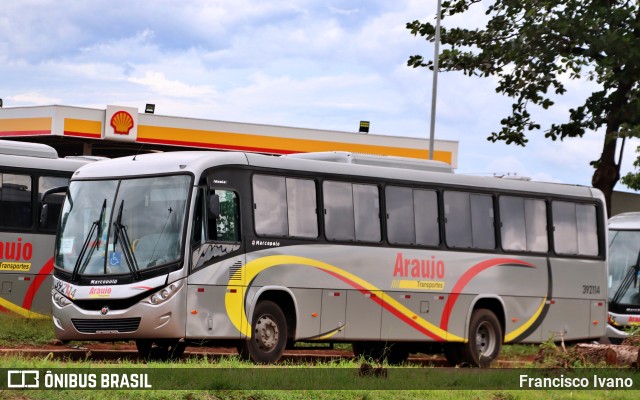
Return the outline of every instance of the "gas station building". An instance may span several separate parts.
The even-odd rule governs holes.
[[[0,108],[0,138],[47,144],[55,148],[60,156],[83,155],[103,156],[110,158],[148,152],[204,149],[226,151],[242,151],[276,155],[296,153],[335,151],[428,159],[429,140],[424,139],[396,136],[375,135],[361,132],[347,132],[258,124],[155,115],[152,109],[141,113],[137,108],[108,105],[105,110],[56,105],[44,106]],[[435,140],[433,160],[444,161],[456,169],[458,162],[458,141]],[[368,122],[361,121],[361,130],[368,131]]]

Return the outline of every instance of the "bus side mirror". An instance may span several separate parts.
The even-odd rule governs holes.
[[[209,214],[210,218],[214,218],[216,219],[219,217],[220,213],[220,202],[219,195],[215,194],[211,194],[209,198]]]
[[[43,193],[41,198],[42,208],[40,213],[40,217],[39,222],[41,227],[46,225],[48,220],[49,206],[48,202],[48,197],[54,194],[66,193],[68,190],[68,186],[62,186],[60,187],[56,187],[48,190]]]
[[[47,222],[48,218],[48,204],[43,204],[42,207],[39,220],[40,226],[45,226]]]

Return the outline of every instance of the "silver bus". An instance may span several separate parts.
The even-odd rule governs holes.
[[[609,220],[609,250],[610,254],[609,265],[608,288],[609,297],[607,335],[612,342],[619,343],[627,336],[630,329],[640,327],[640,213],[634,212],[616,215]]]
[[[54,242],[59,213],[64,199],[64,193],[57,189],[68,186],[69,179],[74,171],[91,160],[80,157],[66,158],[59,158],[56,150],[48,145],[14,141],[0,140],[0,310],[27,317],[42,318],[50,318]],[[41,220],[42,198],[49,193],[47,209]]]
[[[451,364],[486,366],[498,357],[503,343],[538,343],[550,340],[584,340],[604,337],[606,324],[607,222],[602,193],[587,187],[458,175],[439,163],[400,158],[342,153],[316,153],[275,157],[248,153],[176,152],[114,159],[82,167],[72,179],[60,220],[54,262],[53,318],[56,336],[63,340],[134,340],[143,357],[161,359],[180,356],[188,344],[219,343],[236,345],[241,357],[260,363],[276,362],[288,346],[307,341],[352,343],[355,354],[401,363],[410,354],[439,346]]]

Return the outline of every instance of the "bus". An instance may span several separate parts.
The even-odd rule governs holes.
[[[51,297],[54,243],[58,217],[64,198],[60,188],[66,187],[73,172],[83,165],[95,159],[79,157],[59,158],[55,149],[47,145],[23,142],[0,140],[0,311],[13,313],[24,317],[43,318],[51,318]],[[50,192],[48,210],[41,220],[41,200],[46,193]]]
[[[503,343],[540,343],[549,340],[587,340],[604,337],[606,324],[607,222],[603,196],[598,190],[586,187],[454,174],[441,163],[394,157],[334,152],[298,154],[276,157],[249,153],[174,152],[127,157],[86,165],[72,178],[62,212],[54,256],[53,322],[58,339],[101,341],[135,340],[140,355],[148,359],[167,359],[181,356],[186,346],[203,343],[235,345],[241,357],[259,363],[274,363],[297,342],[351,343],[355,354],[400,364],[411,354],[440,346],[451,365],[487,366],[500,355]]]
[[[610,253],[608,283],[608,316],[607,335],[613,343],[621,343],[628,334],[629,330],[640,325],[640,212],[630,212],[614,216],[609,221],[609,249]]]

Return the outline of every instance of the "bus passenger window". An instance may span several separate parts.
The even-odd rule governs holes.
[[[492,195],[473,194],[461,192],[445,191],[444,196],[445,215],[446,221],[445,230],[447,246],[458,248],[491,249],[495,249],[495,242],[493,204]]]
[[[238,205],[238,199],[235,192],[227,190],[215,190],[214,194],[218,195],[219,201],[219,214],[215,220],[215,226],[209,225],[209,235],[211,240],[231,242],[239,242],[240,240],[239,218]]]
[[[501,235],[503,248],[508,251],[546,252],[548,248],[547,226],[546,205],[544,200],[523,198],[510,196],[501,196],[499,201],[500,207]]]
[[[253,176],[253,191],[255,230],[258,235],[281,236],[287,236],[288,230],[288,218],[286,198],[286,185],[284,177],[260,175]]]
[[[355,225],[353,209],[353,195],[350,183],[343,182],[325,181],[323,185],[325,214],[325,226],[327,239],[332,240],[355,240]]]
[[[596,209],[595,205],[583,204],[577,204],[572,202],[560,201],[554,201],[552,205],[552,210],[554,229],[554,246],[557,254],[596,256],[599,254],[597,230],[597,226]]]
[[[380,207],[378,187],[374,185],[353,184],[353,190],[355,225],[355,235],[357,241],[378,242],[381,240],[380,214]]]
[[[376,185],[353,184],[345,182],[325,181],[323,185],[324,193],[325,223],[327,240],[353,240],[369,242],[377,242],[381,241],[380,222],[380,207],[378,189]]]
[[[253,180],[253,195],[255,230],[258,235],[273,236],[311,238],[318,238],[318,226],[315,182],[310,179],[306,179],[261,175],[254,175]]]
[[[7,228],[30,228],[32,225],[32,187],[31,176],[27,175],[7,174],[0,174],[0,208],[3,210],[0,213],[0,226]]]
[[[387,223],[388,236],[390,243],[397,244],[428,245],[435,246],[440,243],[438,219],[438,206],[437,195],[435,191],[391,186],[387,186],[386,191]]]

